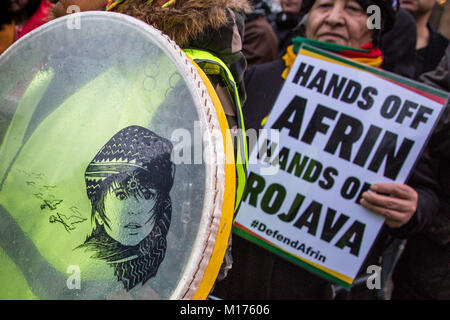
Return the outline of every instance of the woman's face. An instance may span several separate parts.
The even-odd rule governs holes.
[[[90,11],[101,10],[104,6],[108,0],[59,0],[54,7],[52,11],[54,17],[60,17],[73,12],[73,10],[67,10],[71,6],[78,6],[80,11]]]
[[[12,13],[16,13],[26,8],[29,2],[29,0],[6,0],[8,11]]]
[[[415,16],[421,15],[432,10],[434,6],[440,2],[439,0],[400,0],[400,3],[401,7],[407,10]]]
[[[358,48],[368,43],[372,40],[372,30],[368,29],[367,24],[368,17],[356,0],[316,0],[310,11],[306,28],[306,37],[312,39],[326,42],[330,42],[351,47]]]
[[[128,192],[119,186],[110,188],[104,200],[104,206],[105,214],[109,219],[108,223],[109,227],[105,224],[105,230],[110,237],[124,245],[130,246],[136,245],[151,233],[155,223],[154,211],[156,202],[156,190],[145,188],[136,183],[135,187],[135,192]]]
[[[302,0],[281,0],[281,3],[282,11],[287,14],[295,15],[299,14],[301,8]]]

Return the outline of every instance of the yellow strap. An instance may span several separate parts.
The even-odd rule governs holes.
[[[227,81],[232,87],[234,97],[237,108],[238,116],[241,120],[241,129],[245,136],[245,125],[243,121],[243,114],[236,83],[235,84],[234,78],[231,72],[224,62],[209,52],[203,50],[191,49],[184,49],[185,53],[193,60],[197,61],[197,62],[202,60],[217,64],[224,70],[228,81]],[[246,170],[248,170],[248,153],[247,148],[246,139],[243,139],[244,150],[245,156],[245,162]],[[209,66],[205,68],[205,73],[212,72],[209,74],[218,74],[214,66]]]
[[[206,74],[221,74],[222,69],[225,73],[227,83],[230,87],[231,94],[234,96],[236,107],[238,114],[238,123],[242,132],[240,139],[238,140],[237,151],[238,158],[236,162],[236,168],[238,179],[238,185],[236,195],[235,211],[238,210],[245,188],[248,166],[248,152],[245,131],[245,125],[243,119],[243,115],[238,92],[237,87],[232,74],[228,67],[218,58],[209,52],[203,50],[189,49],[184,49],[185,52],[190,58],[198,63],[203,62],[208,62],[209,64],[205,66],[204,70]]]

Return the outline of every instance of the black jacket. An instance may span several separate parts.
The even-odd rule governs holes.
[[[416,62],[415,64],[416,70],[414,79],[418,79],[424,73],[429,72],[435,70],[444,55],[446,49],[449,43],[449,40],[430,26],[431,25],[427,25],[428,29],[430,33],[428,44],[427,46],[416,51]]]
[[[286,49],[291,43],[293,38],[300,35],[299,31],[296,30],[296,28],[299,23],[301,19],[300,15],[292,16],[286,14],[282,12],[270,14],[269,19],[272,27],[277,37],[278,41],[278,50],[281,56],[285,53]]]
[[[396,18],[393,28],[383,36],[380,49],[383,51],[384,59],[382,66],[383,69],[410,78],[414,78],[415,74],[416,42],[417,33],[416,28],[416,23],[413,16],[406,9],[399,8],[396,14]]]

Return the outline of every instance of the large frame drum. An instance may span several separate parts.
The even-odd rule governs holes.
[[[216,278],[226,250],[232,222],[235,192],[235,169],[233,163],[226,162],[227,155],[233,157],[226,119],[218,99],[205,76],[174,42],[153,27],[126,15],[103,12],[86,12],[71,15],[49,22],[21,39],[0,56],[0,272],[0,298],[27,299],[206,299]]]

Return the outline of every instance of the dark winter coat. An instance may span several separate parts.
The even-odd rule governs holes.
[[[295,29],[299,23],[301,19],[300,15],[295,16],[284,14],[286,13],[281,12],[274,14],[270,15],[269,18],[272,27],[277,37],[278,41],[278,50],[281,55],[285,54],[286,49],[291,43],[293,38],[300,35],[299,31]]]
[[[383,36],[380,49],[383,51],[384,59],[382,66],[383,69],[409,78],[414,78],[415,74],[415,62],[416,34],[417,34],[415,18],[406,10],[401,8],[397,12],[395,22],[393,28]]]
[[[429,32],[430,32],[428,44],[427,46],[416,51],[416,61],[415,65],[416,69],[415,76],[414,78],[417,79],[424,73],[434,71],[438,65],[444,55],[446,49],[450,41],[444,36],[438,32],[429,25],[427,25]]]
[[[398,264],[394,274],[394,293],[393,298],[398,299],[450,299],[450,179],[450,112],[448,104],[445,112],[432,136],[429,145],[430,151],[434,164],[434,176],[439,185],[437,192],[439,203],[439,209],[436,214],[424,227],[421,231],[409,239],[404,252]],[[444,57],[435,71],[424,74],[420,79],[424,82],[446,91],[450,91],[450,46],[448,46]]]
[[[243,41],[243,53],[247,60],[248,68],[254,65],[269,62],[275,60],[278,56],[278,43],[277,38],[266,16],[260,15],[258,16],[252,16],[251,18],[247,18],[245,22],[245,35]]]

